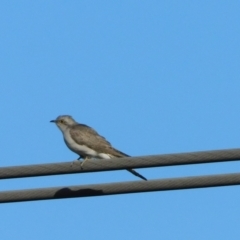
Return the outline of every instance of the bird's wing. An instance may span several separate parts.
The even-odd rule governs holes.
[[[109,154],[112,156],[121,158],[122,157],[130,157],[124,153],[119,151],[111,146],[111,145],[105,138],[98,134],[95,130],[88,126],[83,124],[79,124],[74,126],[70,129],[71,138],[72,137],[75,142],[81,145],[85,145],[90,148],[100,153],[104,153]],[[136,176],[139,177],[144,180],[148,180],[146,178],[134,170],[132,169],[125,169],[130,172]]]
[[[72,137],[75,142],[81,145],[85,145],[90,148],[100,153],[104,153],[109,154],[116,157],[124,157],[129,156],[113,148],[110,143],[105,138],[98,134],[95,130],[88,126],[83,124],[79,124],[74,126],[70,129],[71,138]]]

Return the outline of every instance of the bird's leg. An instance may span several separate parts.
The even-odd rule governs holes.
[[[84,157],[82,162],[81,163],[81,168],[82,168],[84,163],[89,159],[91,159],[87,156],[85,157]]]
[[[80,160],[82,158],[84,158],[80,155],[77,160],[74,160],[71,164],[71,168],[73,166],[74,162],[76,162]]]

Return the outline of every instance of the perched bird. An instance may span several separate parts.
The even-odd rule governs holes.
[[[110,143],[103,137],[98,134],[94,129],[86,125],[76,122],[71,116],[67,115],[62,115],[53,120],[49,121],[56,124],[63,134],[64,140],[68,148],[80,156],[78,160],[83,157],[84,161],[81,163],[81,167],[86,160],[90,158],[107,159],[113,158],[130,157],[126,154],[112,147]],[[136,176],[144,180],[148,180],[133,169],[125,169],[130,172]]]

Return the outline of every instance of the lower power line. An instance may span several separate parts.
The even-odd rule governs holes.
[[[144,181],[137,181],[116,183],[100,184],[85,185],[73,186],[62,187],[44,188],[24,190],[6,191],[0,193],[0,203],[19,202],[25,201],[46,200],[54,199],[73,198],[79,197],[102,196],[120,194],[134,193],[147,192],[159,191],[174,190],[187,189],[200,188],[215,187],[236,185],[240,185],[240,173],[235,173],[233,174],[224,174],[218,175],[198,176],[192,177],[174,178],[164,179]]]

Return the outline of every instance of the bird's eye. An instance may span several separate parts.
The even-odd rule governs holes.
[[[64,120],[60,120],[60,123],[64,124],[65,123]]]

